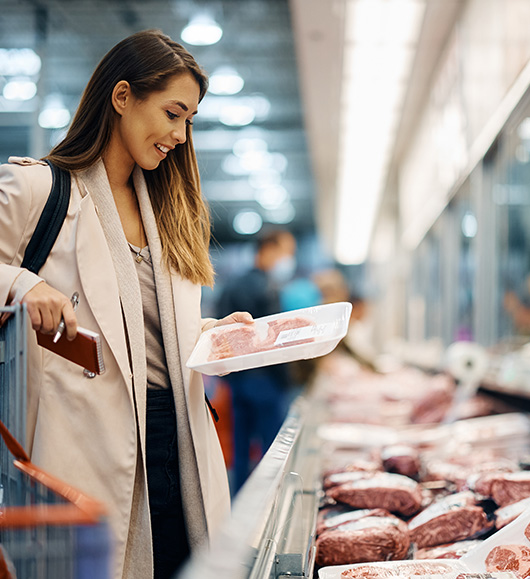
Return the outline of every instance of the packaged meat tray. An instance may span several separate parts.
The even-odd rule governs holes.
[[[187,367],[208,375],[217,375],[265,366],[322,356],[332,351],[346,334],[352,307],[350,303],[343,302],[329,304],[285,312],[256,319],[252,324],[237,323],[213,328],[202,333],[187,363]]]
[[[322,567],[318,572],[319,579],[349,579],[353,578],[372,579],[399,577],[415,577],[422,578],[434,576],[440,577],[440,579],[456,578],[459,574],[464,572],[468,569],[459,562],[454,560],[443,561],[437,560],[424,560],[420,561],[410,561],[388,562],[366,563]]]
[[[460,562],[455,560],[423,560],[416,561],[385,562],[323,567],[319,571],[318,579],[381,579],[385,578],[432,579],[518,579],[518,575],[510,571],[487,573],[476,573]]]
[[[511,522],[486,539],[478,546],[467,553],[460,559],[467,567],[479,572],[513,571],[520,579],[530,577],[530,509],[527,509]]]

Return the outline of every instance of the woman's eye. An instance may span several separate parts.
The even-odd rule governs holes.
[[[179,115],[171,112],[172,111],[167,110],[166,113],[168,117],[170,120],[174,120],[175,118],[179,118]]]
[[[190,120],[186,120],[187,127],[188,126],[193,126],[193,122]]]

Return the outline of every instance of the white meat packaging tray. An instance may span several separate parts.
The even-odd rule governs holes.
[[[187,367],[207,375],[219,375],[248,369],[318,357],[330,353],[347,333],[352,307],[349,302],[338,302],[284,312],[255,319],[253,324],[236,323],[212,328],[202,333],[194,349],[187,362]],[[250,353],[237,354],[241,351],[250,351]]]

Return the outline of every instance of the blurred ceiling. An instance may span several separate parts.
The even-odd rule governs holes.
[[[181,43],[180,33],[194,16],[206,13],[222,27],[223,35],[218,43],[206,46],[185,45],[210,76],[221,66],[232,66],[244,80],[244,88],[232,97],[208,95],[200,107],[193,129],[204,191],[212,209],[215,237],[220,243],[247,238],[233,229],[234,218],[243,212],[241,227],[250,232],[260,218],[266,223],[284,223],[296,234],[312,233],[316,227],[330,250],[340,205],[337,199],[338,163],[343,128],[341,91],[344,75],[345,18],[348,7],[362,0],[0,0],[0,49],[32,47],[42,58],[37,97],[17,104],[0,96],[0,162],[12,154],[44,155],[61,132],[37,127],[38,107],[44,108],[46,95],[61,94],[67,108],[73,112],[89,76],[105,52],[132,31],[157,27]],[[421,29],[389,159],[388,170],[382,180],[387,184],[395,172],[418,113],[426,97],[426,88],[464,0],[426,0]],[[246,126],[221,123],[221,114],[235,103],[254,106],[256,119]],[[397,212],[395,195],[389,187],[378,208],[378,220]],[[0,94],[9,79],[0,75]],[[385,0],[388,5],[399,0]]]
[[[50,149],[50,139],[59,139],[59,131],[39,129],[36,122],[37,112],[25,112],[43,106],[46,95],[60,94],[71,113],[76,109],[81,93],[93,70],[106,51],[127,35],[141,29],[158,28],[186,46],[210,76],[221,66],[232,66],[244,80],[244,88],[234,97],[208,95],[199,108],[199,114],[194,122],[194,137],[201,173],[203,189],[212,209],[215,238],[221,242],[246,238],[234,231],[232,224],[236,213],[255,212],[266,222],[284,223],[296,233],[314,231],[314,185],[305,134],[289,6],[287,0],[20,0],[0,0],[0,49],[33,48],[42,58],[37,95],[31,102],[17,103],[0,98],[0,159],[3,163],[10,154],[28,154],[40,157]],[[180,34],[193,16],[206,13],[216,20],[223,29],[221,41],[209,46],[193,46],[182,41]],[[249,97],[259,108],[254,123],[244,126],[222,124],[218,112],[233,102],[248,104]],[[255,227],[256,216],[252,213],[241,224],[250,231]],[[0,94],[8,79],[0,77]],[[234,144],[240,157],[234,156]]]

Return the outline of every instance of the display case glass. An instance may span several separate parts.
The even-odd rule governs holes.
[[[311,578],[313,574],[315,549],[314,540],[320,488],[321,460],[320,443],[316,435],[317,424],[322,420],[321,411],[301,396],[291,405],[287,418],[270,448],[234,499],[231,515],[214,535],[208,548],[198,551],[184,570],[178,575],[179,579],[271,579],[291,576]]]

